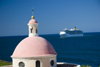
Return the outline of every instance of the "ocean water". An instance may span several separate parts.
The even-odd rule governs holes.
[[[39,35],[42,37],[48,40],[52,45],[56,51],[58,55],[57,56],[57,60],[58,62],[62,62],[73,63],[83,65],[81,64],[86,65],[87,65],[87,64],[93,67],[99,67],[100,65],[100,33],[85,33],[83,37],[76,37],[60,38],[61,37],[57,34],[47,35]],[[21,40],[25,38],[26,37],[28,36],[9,36],[7,37],[0,37],[0,58],[1,60],[5,60],[10,62],[13,60],[10,57],[12,54],[15,48]]]

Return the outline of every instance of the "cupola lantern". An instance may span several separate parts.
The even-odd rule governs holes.
[[[35,20],[33,15],[31,17],[31,19],[28,24],[29,28],[29,37],[38,36],[38,24],[36,20]],[[32,14],[33,14],[33,10],[32,9]]]

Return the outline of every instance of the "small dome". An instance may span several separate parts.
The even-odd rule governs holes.
[[[29,24],[37,23],[38,22],[34,19],[31,19],[29,22]]]
[[[52,45],[46,40],[44,38],[37,36],[33,36],[35,37],[28,37],[22,40],[15,49],[15,50],[12,56],[10,57],[38,57],[41,56],[39,57],[44,56],[57,55],[57,54],[54,49]]]

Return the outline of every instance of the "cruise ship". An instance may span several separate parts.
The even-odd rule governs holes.
[[[78,29],[77,30],[75,26],[74,29],[71,29],[69,30],[65,28],[64,30],[60,31],[60,36],[63,37],[72,37],[83,36],[83,31],[82,31]]]

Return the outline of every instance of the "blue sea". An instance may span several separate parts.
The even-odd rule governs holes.
[[[93,67],[99,67],[100,65],[100,33],[84,33],[84,36],[82,37],[72,37],[64,38],[60,38],[59,34],[45,35],[39,35],[42,37],[48,40],[52,45],[56,51],[58,55],[57,57],[57,61],[59,62],[63,62],[72,63],[83,65],[81,64],[86,65],[87,65],[87,64]],[[0,59],[3,60],[11,62],[13,60],[10,57],[12,54],[15,48],[21,40],[25,38],[26,37],[28,36],[8,36],[6,37],[0,37]]]

